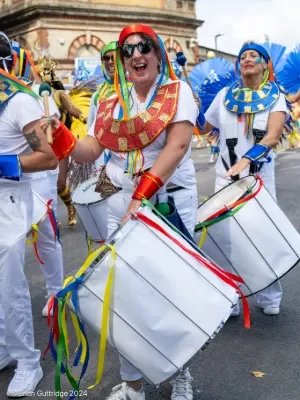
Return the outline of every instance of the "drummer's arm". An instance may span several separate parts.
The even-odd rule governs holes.
[[[275,147],[278,144],[283,133],[285,123],[286,119],[286,113],[282,111],[275,111],[277,112],[270,113],[268,121],[267,136],[266,134],[260,143],[268,146],[271,148]]]
[[[188,121],[183,121],[171,124],[167,129],[167,140],[166,145],[161,152],[156,160],[154,164],[149,172],[153,175],[160,178],[162,182],[167,181],[173,174],[182,159],[187,151],[188,151],[193,134],[193,125]]]
[[[58,164],[56,157],[51,148],[47,143],[46,137],[43,132],[40,126],[40,120],[31,122],[23,127],[23,134],[26,140],[32,151],[32,153],[26,154],[19,156],[19,160],[23,171],[25,173],[37,172],[47,170],[52,170],[56,168]]]
[[[53,132],[53,143],[52,148],[58,159],[61,160],[69,155],[74,159],[79,162],[85,163],[89,163],[93,162],[99,158],[105,149],[98,141],[94,136],[87,135],[84,139],[79,140],[74,138],[72,134],[68,128],[55,117],[51,117],[51,124]],[[40,122],[41,130],[46,133],[49,122],[45,116]],[[92,124],[91,130],[95,128]]]
[[[89,163],[93,162],[99,158],[105,149],[98,141],[95,137],[91,136],[86,136],[85,138],[81,140],[77,140],[76,144],[73,150],[70,155],[73,158],[77,161],[84,163]]]

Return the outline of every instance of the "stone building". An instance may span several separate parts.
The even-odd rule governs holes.
[[[97,58],[104,45],[112,40],[116,40],[121,29],[126,25],[134,23],[142,23],[150,25],[161,35],[172,58],[176,52],[181,51],[187,56],[189,68],[194,65],[198,55],[198,48],[189,46],[190,40],[196,37],[196,30],[204,22],[196,19],[195,0],[47,0],[0,0],[0,26],[2,31],[6,32],[11,39],[15,39],[25,47],[33,50],[36,42],[37,48],[42,48],[53,58],[58,61],[58,69],[60,73],[73,70],[74,60],[79,57],[88,58]]]

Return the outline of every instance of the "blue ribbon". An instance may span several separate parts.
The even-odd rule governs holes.
[[[3,178],[12,180],[19,181],[21,176],[22,176],[22,169],[17,155],[0,155],[0,178]]]

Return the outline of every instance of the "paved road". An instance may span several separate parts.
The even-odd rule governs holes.
[[[300,317],[299,313],[300,303],[299,293],[300,281],[300,269],[295,269],[282,280],[284,291],[284,297],[280,315],[276,317],[266,317],[250,299],[251,306],[252,328],[248,331],[244,329],[242,319],[238,317],[229,321],[216,338],[203,353],[198,356],[191,368],[191,372],[194,377],[195,400],[296,400],[300,398],[299,380],[300,374]],[[278,199],[281,206],[298,230],[300,230],[300,209],[299,205],[300,191],[300,152],[282,152],[276,159]],[[28,249],[26,261],[26,273],[30,281],[32,298],[37,347],[43,350],[46,346],[48,335],[45,319],[40,315],[45,302],[44,281],[31,249]],[[77,271],[87,253],[83,231],[79,224],[73,231],[63,228],[61,232],[63,245],[66,275]],[[214,168],[208,162],[208,150],[192,150],[197,174],[200,199],[213,193]],[[101,386],[87,392],[87,396],[81,397],[93,400],[104,400],[111,387],[119,383],[118,362],[115,353],[109,349],[107,355],[105,372]],[[54,364],[50,355],[46,355],[42,361],[45,376],[39,387],[35,398],[56,399],[50,392],[54,390]],[[92,332],[88,332],[92,351],[91,367],[82,385],[82,389],[93,383],[98,349],[98,339]],[[158,389],[146,385],[148,400],[168,400],[168,385]],[[0,375],[0,400],[4,399],[9,380],[13,375],[13,368],[6,368]],[[59,209],[59,217],[66,226],[66,215],[62,205]],[[252,371],[263,371],[266,375],[263,379],[254,378]],[[64,389],[69,387],[64,384]]]

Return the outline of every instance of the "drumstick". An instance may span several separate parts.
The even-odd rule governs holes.
[[[43,98],[44,108],[45,114],[48,119],[50,117],[49,104],[49,95],[50,97],[52,91],[50,86],[46,83],[42,83],[39,89],[39,93],[42,98]],[[52,131],[51,123],[47,128],[47,132],[46,130],[47,136],[47,141],[49,145],[53,144]]]
[[[187,59],[184,55],[183,52],[178,52],[176,55],[176,60],[178,64],[182,67],[183,71],[186,81],[193,91],[193,89],[191,83],[188,76],[187,70],[185,64],[186,66]]]

